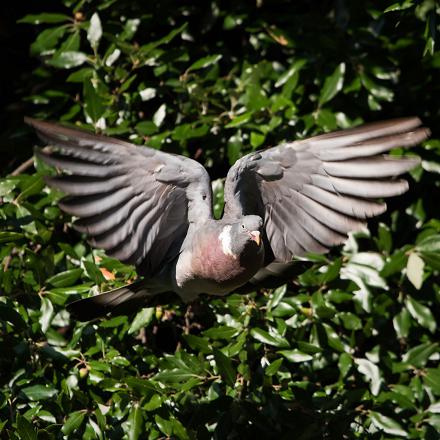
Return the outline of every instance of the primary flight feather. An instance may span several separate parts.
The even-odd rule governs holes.
[[[79,218],[73,226],[87,235],[92,246],[106,250],[108,255],[135,266],[143,279],[128,286],[72,303],[68,309],[81,320],[88,320],[110,313],[121,314],[142,306],[154,296],[166,292],[175,292],[185,301],[191,301],[201,294],[226,295],[249,282],[257,283],[269,274],[282,273],[291,263],[293,257],[312,252],[322,253],[345,240],[348,232],[364,227],[366,219],[383,213],[387,207],[381,199],[401,194],[408,189],[407,181],[395,178],[419,164],[418,158],[408,157],[401,158],[382,154],[396,147],[410,147],[426,139],[430,134],[418,118],[405,118],[369,124],[281,145],[249,154],[239,159],[229,171],[225,183],[225,205],[223,218],[217,221],[213,218],[211,185],[207,172],[201,164],[189,158],[135,145],[109,137],[94,135],[59,125],[27,118],[27,122],[50,147],[36,150],[36,155],[63,172],[60,176],[47,178],[47,183],[68,195],[59,203],[63,210]]]

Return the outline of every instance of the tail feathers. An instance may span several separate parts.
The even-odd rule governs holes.
[[[72,303],[67,306],[67,310],[77,319],[81,321],[89,321],[109,314],[114,315],[125,315],[136,311],[145,306],[152,301],[155,296],[163,292],[148,287],[142,280],[129,285],[119,288],[91,297],[79,300]]]

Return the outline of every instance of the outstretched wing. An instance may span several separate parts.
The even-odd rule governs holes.
[[[45,162],[63,171],[63,175],[47,178],[48,184],[69,195],[59,204],[63,210],[79,218],[74,225],[76,229],[87,234],[93,246],[106,250],[107,254],[124,262],[138,266],[145,275],[154,274],[163,264],[176,256],[185,237],[189,224],[211,218],[211,192],[208,174],[202,165],[186,157],[169,154],[146,147],[140,147],[109,137],[97,136],[51,123],[26,118],[26,122],[35,128],[40,138],[51,146],[50,151],[37,149],[36,154]]]
[[[400,158],[381,154],[395,147],[408,147],[419,143],[429,136],[429,129],[420,128],[421,122],[418,118],[405,118],[366,125],[280,145],[260,152],[252,153],[240,159],[229,171],[225,186],[225,218],[237,218],[247,214],[258,214],[264,219],[266,243],[270,245],[275,261],[288,262],[295,256],[301,256],[308,252],[324,253],[332,246],[343,242],[348,232],[358,230],[363,227],[366,219],[383,213],[386,209],[386,204],[376,199],[398,195],[406,191],[408,187],[407,181],[393,178],[415,167],[418,162],[417,158]]]

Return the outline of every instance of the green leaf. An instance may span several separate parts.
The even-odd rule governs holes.
[[[17,23],[28,23],[36,25],[43,23],[58,23],[73,20],[68,16],[63,14],[55,13],[41,13],[39,14],[29,14],[22,18],[17,21]]]
[[[94,262],[85,260],[84,259],[83,263],[86,275],[96,284],[99,285],[105,282],[106,281],[102,273]]]
[[[306,65],[307,61],[307,60],[303,59],[299,59],[294,62],[291,67],[280,76],[276,82],[274,86],[277,88],[282,86],[289,81],[289,79],[293,77],[295,75]]]
[[[135,127],[136,131],[142,135],[149,136],[157,132],[158,127],[157,127],[153,121],[142,121],[135,125]]]
[[[340,378],[343,379],[347,374],[352,366],[353,362],[352,358],[349,354],[344,352],[340,354],[338,362],[338,366],[340,373]]]
[[[65,33],[67,31],[67,27],[64,25],[59,27],[50,28],[45,30],[40,33],[35,41],[31,46],[31,52],[35,54],[39,54],[47,52],[55,48],[61,38]]]
[[[47,279],[46,283],[51,285],[57,288],[72,286],[81,276],[84,271],[80,268],[77,268],[61,272]]]
[[[425,252],[428,253],[440,253],[440,234],[436,234],[428,236],[419,242],[416,246],[416,250],[417,250],[423,253]]]
[[[93,121],[93,122],[97,122],[104,113],[106,109],[104,101],[93,85],[92,79],[86,79],[83,84],[83,88],[85,104],[85,109],[88,115]]]
[[[383,431],[388,434],[393,435],[404,437],[408,437],[408,433],[402,429],[401,425],[393,419],[390,418],[379,413],[374,411],[370,411],[369,414],[373,423],[378,429]]]
[[[300,362],[304,362],[312,360],[313,358],[314,357],[309,354],[303,353],[303,352],[297,349],[292,349],[294,350],[282,350],[277,352],[282,355],[290,362],[295,363]]]
[[[248,122],[252,116],[253,112],[247,112],[233,118],[229,123],[225,125],[225,128],[233,128],[244,124]]]
[[[136,314],[136,315],[128,331],[129,335],[137,332],[142,328],[147,327],[154,317],[155,309],[154,307],[150,307],[148,308],[144,308]]]
[[[51,398],[58,394],[58,390],[49,385],[33,385],[23,388],[21,391],[29,400],[34,401],[46,400]]]
[[[5,243],[14,242],[23,238],[24,238],[24,234],[19,233],[15,232],[6,232],[0,231],[0,243]]]
[[[36,194],[40,193],[43,188],[45,187],[45,183],[41,175],[38,173],[28,177],[21,186],[21,190],[22,190],[17,199],[21,202],[25,201],[29,197]]]
[[[17,426],[17,431],[19,435],[21,440],[37,440],[37,433],[34,429],[31,422],[30,422],[24,417],[19,414],[17,414],[16,424]]]
[[[186,429],[183,425],[178,419],[171,417],[169,421],[171,425],[173,434],[180,440],[191,440]]]
[[[289,347],[288,341],[284,338],[278,335],[272,335],[265,331],[259,328],[253,328],[250,333],[253,338],[260,342],[277,347]]]
[[[398,3],[394,3],[386,8],[384,11],[384,13],[385,13],[404,10],[412,7],[413,5],[413,1],[411,0],[405,0],[402,2]]]
[[[430,387],[433,392],[438,396],[440,396],[440,368],[427,368],[425,371],[424,379],[423,379],[425,384]],[[440,407],[438,412],[440,413]]]
[[[225,326],[221,326],[217,327],[213,327],[207,330],[202,334],[207,337],[213,339],[224,339],[228,340],[233,337],[237,335],[239,333],[239,329],[233,327]]]
[[[15,181],[6,179],[1,179],[0,182],[0,197],[3,197],[7,195],[15,188],[17,184]]]
[[[50,325],[54,315],[54,311],[53,306],[51,302],[48,298],[42,296],[41,301],[41,306],[40,310],[41,314],[39,321],[41,326],[42,333],[46,333]]]
[[[187,381],[193,378],[197,378],[200,377],[191,370],[185,369],[176,369],[169,370],[165,370],[158,373],[155,377],[156,380],[166,383],[173,383]]]
[[[215,55],[210,55],[202,58],[194,62],[187,70],[187,72],[205,68],[214,64],[218,62],[222,57],[222,55],[218,54],[213,54]]]
[[[423,305],[410,296],[407,296],[405,300],[406,307],[415,320],[422,326],[428,329],[433,333],[435,332],[436,328],[436,321],[434,316],[429,308]]]
[[[68,82],[77,83],[82,83],[86,80],[90,80],[93,76],[94,71],[93,68],[89,67],[84,67],[80,69],[73,72],[68,76],[66,81]]]
[[[173,433],[173,426],[171,422],[161,417],[157,414],[155,416],[155,421],[157,425],[161,432],[167,436],[169,439]]]
[[[195,350],[199,350],[203,353],[210,353],[211,349],[208,340],[204,338],[190,334],[186,335],[183,335],[184,338],[188,345]]]
[[[402,272],[402,270],[406,267],[408,256],[407,258],[406,252],[402,250],[398,250],[389,257],[387,258],[385,263],[380,273],[380,277],[386,278],[393,274]]]
[[[329,325],[324,323],[323,326],[327,335],[328,345],[334,349],[341,352],[345,351],[345,348],[343,343],[338,335],[333,328]]]
[[[425,365],[429,358],[438,348],[438,343],[427,342],[416,346],[407,351],[403,357],[403,362],[416,367],[421,367]]]
[[[407,309],[403,308],[398,315],[395,316],[393,320],[393,325],[396,332],[399,338],[404,338],[408,336],[411,325],[411,317]]]
[[[344,77],[346,68],[345,63],[340,63],[336,68],[332,75],[327,77],[321,90],[319,101],[320,106],[334,98],[339,91],[342,90],[344,82]]]
[[[379,224],[378,233],[378,238],[376,241],[380,250],[388,253],[391,251],[392,245],[392,235],[390,229],[387,225],[381,223]]]
[[[85,53],[78,51],[64,51],[54,57],[50,60],[50,64],[56,67],[60,68],[69,69],[80,66],[85,63],[89,59]]]
[[[250,141],[251,144],[253,148],[256,148],[263,144],[265,140],[265,135],[257,132],[251,132]]]
[[[314,354],[319,353],[323,351],[321,347],[318,346],[304,341],[297,341],[298,346],[299,350],[305,353],[312,354]]]
[[[406,274],[409,281],[413,284],[416,289],[420,289],[423,283],[424,267],[425,263],[419,256],[417,253],[413,252],[409,256],[406,269]]]
[[[158,394],[154,394],[151,398],[147,403],[143,405],[143,409],[144,409],[147,411],[153,411],[161,407],[163,402],[161,396]]]
[[[375,98],[389,102],[392,102],[394,98],[394,92],[391,90],[374,82],[371,78],[364,73],[361,73],[361,80],[363,85]]]
[[[281,366],[283,362],[283,359],[281,358],[274,360],[270,365],[266,367],[265,371],[265,375],[268,376],[272,376],[276,374]]]
[[[344,327],[349,330],[358,330],[362,329],[362,322],[360,318],[354,314],[350,312],[342,312],[338,315],[342,322]]]
[[[370,383],[370,387],[372,395],[376,397],[379,393],[382,381],[381,373],[377,365],[370,361],[369,359],[358,358],[353,360],[357,366],[359,373],[363,374]]]
[[[271,297],[270,298],[267,304],[267,308],[269,311],[278,306],[278,305],[281,301],[285,295],[287,290],[287,285],[285,284],[272,291]]]
[[[233,387],[235,383],[236,373],[229,358],[223,354],[220,350],[214,349],[213,352],[218,371],[222,378],[229,386]]]
[[[137,440],[142,433],[142,429],[143,417],[142,412],[138,404],[136,402],[130,411],[129,416],[127,421],[129,425],[128,436],[129,440]]]
[[[65,435],[69,435],[71,434],[80,427],[83,422],[86,412],[85,410],[79,410],[81,411],[76,411],[71,413],[68,417],[61,429],[61,430]]]

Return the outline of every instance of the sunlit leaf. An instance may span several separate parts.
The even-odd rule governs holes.
[[[95,12],[92,16],[90,20],[90,22],[87,34],[87,39],[89,40],[90,44],[94,50],[96,50],[98,46],[100,40],[102,36],[102,28],[101,21],[99,15]]]
[[[363,358],[358,358],[353,360],[357,366],[359,372],[364,375],[366,379],[370,382],[370,386],[371,392],[374,396],[378,395],[382,383],[382,379],[380,371],[377,365],[367,359]]]
[[[346,67],[345,63],[340,63],[337,67],[333,73],[333,74],[326,78],[320,94],[319,102],[320,106],[329,101],[342,89],[344,82],[344,78]]]
[[[135,333],[135,332],[139,331],[142,327],[146,327],[152,320],[154,316],[155,309],[152,307],[148,308],[144,308],[139,311],[136,315],[128,331],[129,334]]]
[[[187,72],[205,68],[218,62],[222,57],[222,55],[218,54],[214,55],[210,55],[202,58],[194,62],[187,70]]]
[[[413,252],[409,256],[406,269],[406,273],[408,278],[416,289],[420,289],[423,283],[424,268],[425,264],[422,258],[420,258],[418,254]]]
[[[401,426],[398,422],[393,419],[389,417],[374,411],[370,411],[370,416],[374,424],[379,430],[383,431],[388,434],[397,436],[402,437],[408,437],[408,433],[404,430],[403,430]]]

